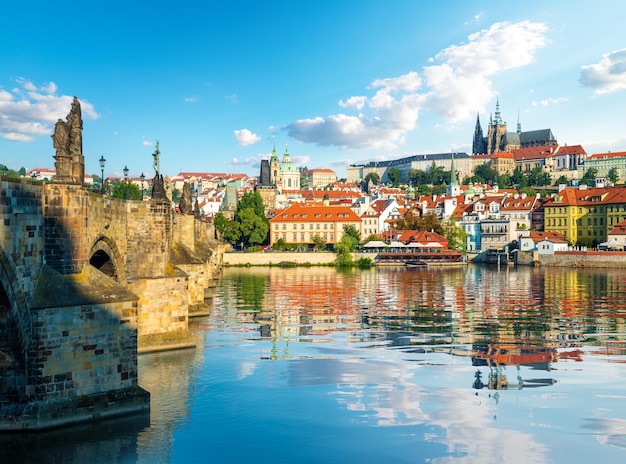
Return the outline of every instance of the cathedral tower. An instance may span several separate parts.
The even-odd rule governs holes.
[[[472,149],[472,154],[476,155],[479,154],[484,154],[487,152],[486,149],[485,139],[484,138],[482,128],[480,123],[479,114],[477,113],[476,125],[474,135]]]
[[[495,118],[490,118],[487,139],[487,153],[492,154],[501,151],[505,151],[507,128],[506,122],[503,121],[500,114],[499,103],[499,99],[497,99],[496,105]]]

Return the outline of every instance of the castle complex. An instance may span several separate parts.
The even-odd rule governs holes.
[[[491,114],[489,123],[487,136],[483,137],[483,132],[478,114],[477,118],[472,147],[472,155],[485,154],[491,154],[499,152],[509,152],[514,149],[535,147],[542,146],[554,146],[558,145],[557,140],[550,129],[546,129],[530,131],[522,131],[518,116],[517,128],[515,132],[511,132],[507,131],[507,124],[501,117],[499,106],[499,102],[497,99],[495,113],[495,118]]]

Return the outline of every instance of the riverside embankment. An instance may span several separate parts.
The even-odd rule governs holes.
[[[332,252],[290,252],[273,251],[269,252],[228,252],[223,254],[223,266],[242,266],[246,265],[255,266],[271,266],[286,262],[294,263],[298,265],[329,265],[335,263],[336,259],[336,254]],[[376,254],[370,253],[353,253],[353,259],[357,260],[362,257],[374,258]]]

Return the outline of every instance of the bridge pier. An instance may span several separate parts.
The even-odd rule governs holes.
[[[87,188],[76,184],[43,184],[26,179],[1,180],[0,196],[0,243],[0,427],[0,431],[39,430],[124,414],[149,412],[149,394],[138,385],[137,353],[156,350],[195,347],[195,341],[188,330],[188,321],[193,312],[206,314],[208,308],[204,303],[204,289],[209,286],[221,262],[219,247],[210,243],[207,225],[190,216],[174,215],[169,202],[123,201],[88,192]]]

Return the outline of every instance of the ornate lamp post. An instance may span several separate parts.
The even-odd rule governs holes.
[[[128,197],[128,172],[129,170],[125,164],[124,170],[123,168],[124,176],[124,182],[126,183],[124,191],[125,192],[124,196],[127,201]]]
[[[99,161],[99,162],[101,169],[101,194],[105,195],[104,194],[105,192],[104,185],[104,169],[106,161],[106,160],[102,154],[99,160]]]
[[[143,201],[144,195],[144,184],[145,176],[142,171],[140,176],[141,184],[141,198]]]

